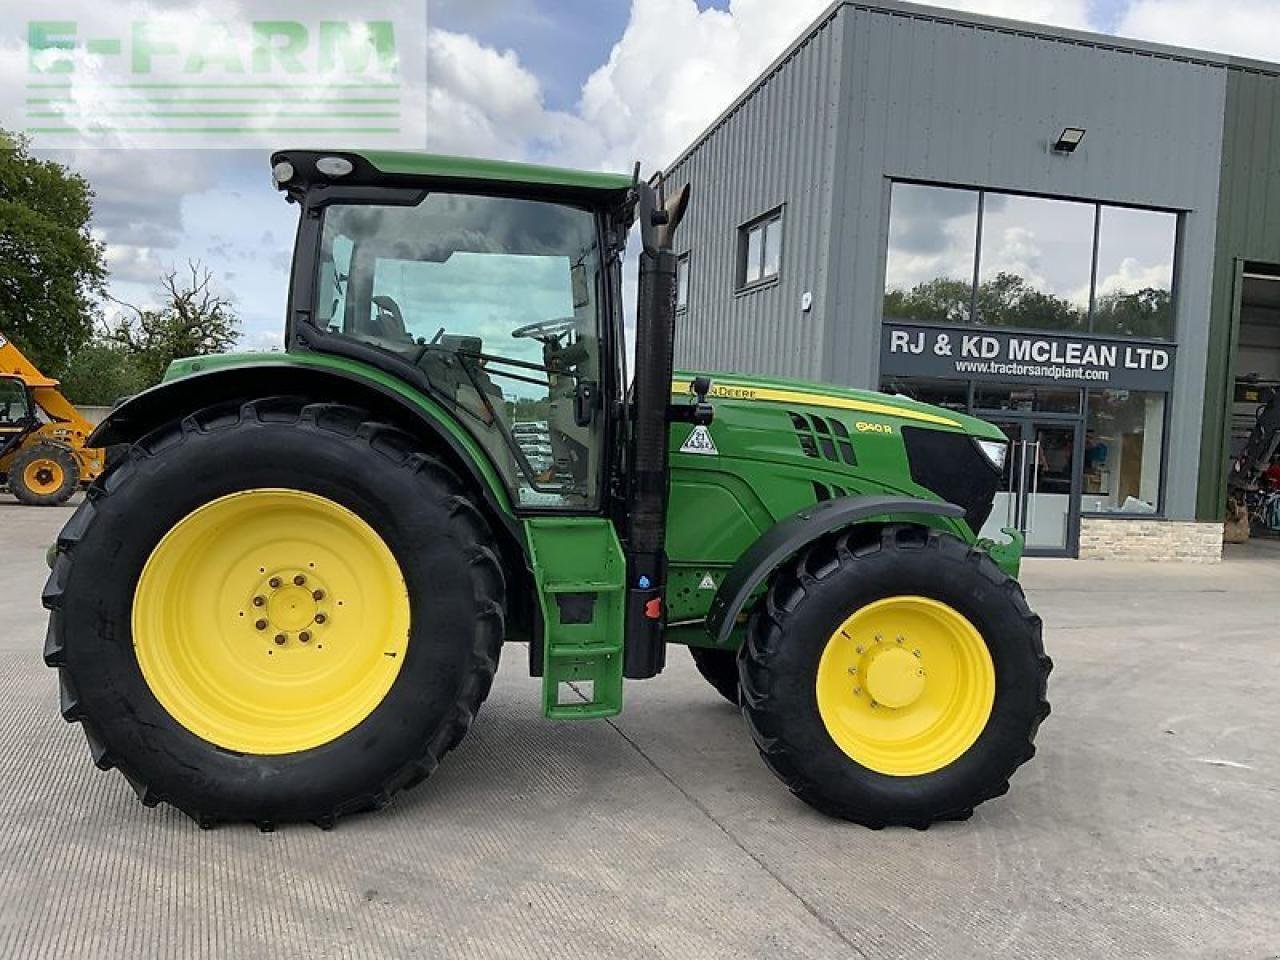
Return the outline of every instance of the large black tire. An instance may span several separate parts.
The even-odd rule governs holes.
[[[978,804],[1006,793],[1012,773],[1033,756],[1036,731],[1050,710],[1045,694],[1052,663],[1043,650],[1040,619],[1028,608],[1022,589],[985,554],[948,535],[916,526],[858,529],[816,543],[777,574],[768,593],[751,618],[740,668],[744,713],[763,760],[796,796],[824,813],[875,828],[898,824],[923,829],[934,821],[967,819]],[[894,596],[920,596],[945,603],[964,615],[982,635],[995,669],[995,696],[989,719],[971,747],[943,768],[918,776],[886,775],[857,763],[832,740],[819,712],[815,682],[820,658],[832,633],[854,612],[875,601]]]
[[[149,434],[97,482],[58,539],[58,553],[43,598],[51,614],[44,660],[59,671],[62,715],[82,725],[97,767],[120,769],[146,805],[167,801],[205,826],[224,821],[252,821],[265,830],[285,821],[311,821],[326,827],[341,815],[385,805],[396,791],[425,779],[462,738],[490,690],[504,634],[505,585],[491,531],[456,476],[397,429],[368,421],[354,408],[271,399],[206,410]],[[239,490],[289,488],[329,498],[353,512],[378,533],[399,564],[408,593],[411,630],[402,666],[386,696],[353,729],[318,747],[274,756],[238,753],[217,747],[181,726],[159,703],[142,674],[131,640],[131,604],[142,567],[163,534],[198,507]]]
[[[736,706],[740,705],[740,689],[738,669],[738,654],[736,650],[690,647],[689,649],[699,674],[725,699]]]
[[[11,462],[9,473],[9,487],[15,498],[25,505],[38,506],[55,506],[65,503],[78,489],[80,481],[79,464],[71,450],[60,445],[48,443],[36,443],[18,452]],[[30,486],[27,481],[28,468],[40,461],[50,462],[51,481],[60,475],[60,481],[54,489],[41,491]]]

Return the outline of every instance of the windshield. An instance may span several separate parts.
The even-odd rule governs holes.
[[[540,201],[432,192],[414,206],[334,205],[325,214],[317,288],[317,321],[323,328],[394,352],[424,371],[437,393],[447,399],[505,473],[514,495],[526,506],[579,508],[594,503],[601,457],[590,405],[582,402],[583,394],[598,396],[600,384],[599,292],[602,281],[597,225],[592,212]]]

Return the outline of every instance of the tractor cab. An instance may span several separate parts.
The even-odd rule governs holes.
[[[327,176],[309,153],[278,154],[273,168],[277,184],[304,207],[299,251],[315,250],[314,274],[295,281],[291,339],[319,350],[378,359],[384,367],[420,381],[449,408],[496,465],[515,504],[536,510],[582,512],[599,508],[607,469],[608,418],[601,415],[606,398],[619,399],[621,343],[618,324],[618,266],[631,182],[604,174],[515,194],[509,182],[490,182],[484,176],[507,165],[478,165],[429,190],[419,184],[428,171],[421,157],[395,155],[330,157]],[[542,433],[531,443],[529,424],[540,424]]]

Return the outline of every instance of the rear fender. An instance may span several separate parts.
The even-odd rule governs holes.
[[[965,515],[964,509],[953,504],[909,497],[868,495],[834,498],[797,512],[777,523],[763,534],[743,553],[722,582],[708,612],[706,627],[715,646],[727,646],[739,616],[754,593],[783,562],[823,536],[878,518],[905,516],[936,517],[959,520]]]
[[[473,487],[482,500],[490,520],[498,529],[506,531],[523,550],[523,535],[511,509],[510,500],[496,470],[476,443],[449,421],[449,415],[439,404],[406,386],[399,389],[349,370],[294,362],[249,362],[196,373],[166,382],[134,396],[115,409],[92,433],[87,444],[97,447],[134,443],[159,427],[204,408],[225,402],[273,396],[297,396],[321,402],[352,404],[419,437]]]

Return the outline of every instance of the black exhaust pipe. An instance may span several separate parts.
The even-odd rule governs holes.
[[[661,672],[665,663],[665,618],[664,599],[667,574],[665,531],[669,486],[668,457],[668,425],[674,357],[677,257],[674,251],[674,236],[690,201],[688,186],[668,203],[649,183],[636,182],[637,206],[643,248],[640,256],[631,445],[628,474],[627,521],[628,583],[624,653],[624,676],[631,679],[651,678]]]

